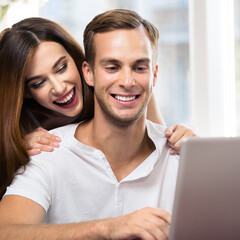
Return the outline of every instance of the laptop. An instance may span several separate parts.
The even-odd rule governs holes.
[[[240,240],[240,137],[199,138],[188,138],[183,142],[181,150],[178,177],[172,215],[172,220],[169,239],[172,240]]]

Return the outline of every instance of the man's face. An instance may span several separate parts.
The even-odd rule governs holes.
[[[95,53],[96,53],[95,58],[94,71],[89,70],[88,74],[86,77],[88,84],[94,86],[95,100],[95,114],[99,112],[101,114],[106,118],[111,120],[120,125],[127,125],[130,123],[134,122],[142,116],[145,111],[147,105],[157,76],[157,66],[152,70],[152,50],[150,41],[143,27],[138,28],[133,30],[126,30],[124,29],[111,31],[109,32],[96,34],[94,39]]]

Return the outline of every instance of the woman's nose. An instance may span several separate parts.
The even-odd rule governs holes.
[[[65,82],[58,79],[54,77],[52,77],[51,80],[52,87],[51,90],[53,94],[58,96],[64,94],[66,91],[66,86]]]

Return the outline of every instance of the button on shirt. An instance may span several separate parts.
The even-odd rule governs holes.
[[[56,129],[50,132],[61,137],[62,141],[60,147],[51,152],[44,152],[32,158],[24,172],[15,176],[13,183],[7,189],[6,195],[19,195],[30,199],[41,205],[46,211],[45,223],[67,223],[85,221],[120,216],[148,206],[161,208],[171,212],[173,203],[179,161],[179,157],[170,155],[164,135],[165,128],[157,124],[148,121],[146,122],[148,135],[154,143],[156,148],[149,157],[142,162],[139,166],[126,177],[118,182],[104,154],[99,150],[84,144],[73,137],[78,124],[72,124]]]

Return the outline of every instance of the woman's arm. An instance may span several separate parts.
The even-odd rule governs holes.
[[[147,119],[151,120],[151,121],[159,124],[165,126],[165,122],[159,109],[156,98],[156,95],[157,94],[153,93],[151,98],[148,104],[147,113]]]

